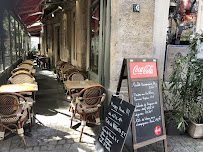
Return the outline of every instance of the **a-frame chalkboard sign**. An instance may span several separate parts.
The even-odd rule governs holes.
[[[162,97],[161,92],[161,84],[158,76],[157,65],[157,59],[143,59],[131,58],[127,58],[123,60],[119,81],[116,94],[118,95],[121,89],[122,81],[123,79],[127,79],[129,100],[131,104],[135,105],[135,110],[132,122],[133,145],[134,151],[141,147],[160,141],[164,141],[165,152],[167,152],[167,144],[165,126],[163,107]]]

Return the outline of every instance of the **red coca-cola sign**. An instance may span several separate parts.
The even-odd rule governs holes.
[[[130,72],[131,78],[140,78],[153,77],[157,77],[157,69],[156,62],[130,62]]]

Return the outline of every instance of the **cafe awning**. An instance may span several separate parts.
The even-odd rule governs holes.
[[[17,0],[16,5],[16,11],[19,16],[21,20],[27,28],[27,30],[31,35],[32,36],[40,36],[41,26],[34,26],[32,27],[30,26],[37,22],[40,22],[44,13],[44,6],[45,0]]]

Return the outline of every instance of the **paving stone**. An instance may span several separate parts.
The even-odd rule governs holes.
[[[58,144],[65,144],[66,142],[66,140],[60,140],[59,139]]]
[[[203,146],[196,146],[195,149],[196,150],[199,152],[203,152]]]
[[[48,150],[52,150],[51,151],[56,149],[56,146],[54,145],[48,145]]]
[[[43,146],[43,145],[47,145],[47,142],[41,141],[40,141],[38,145]]]
[[[33,147],[27,147],[29,148],[25,149],[25,152],[29,152],[33,151]]]
[[[58,150],[63,148],[63,145],[56,145],[56,149],[58,149]]]
[[[68,150],[71,146],[71,144],[66,144],[68,143],[64,144],[64,149]]]
[[[56,145],[57,143],[57,141],[51,141],[50,140],[49,145]]]
[[[48,150],[48,146],[41,146],[40,150],[44,151],[47,150]]]
[[[6,152],[10,150],[10,147],[2,146],[0,148],[0,152]]]
[[[39,146],[35,146],[33,150],[33,151],[37,151],[35,152],[40,151],[40,147]]]
[[[68,139],[67,138],[66,143],[70,144],[74,143],[74,140],[72,139]]]

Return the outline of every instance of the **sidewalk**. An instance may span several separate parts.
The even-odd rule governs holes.
[[[0,152],[37,152],[41,151],[62,152],[95,152],[95,145],[99,135],[99,127],[93,125],[85,127],[81,143],[79,143],[80,125],[76,120],[73,121],[74,129],[69,129],[70,121],[70,114],[68,110],[69,104],[70,104],[65,97],[65,94],[62,83],[57,81],[55,75],[53,75],[53,72],[46,70],[41,70],[37,69],[36,80],[39,86],[39,90],[36,94],[36,103],[34,107],[37,119],[35,124],[31,133],[32,137],[25,136],[28,148],[24,150],[24,146],[20,136],[14,135],[7,138],[0,142]],[[193,139],[187,135],[183,135],[179,136],[167,136],[168,148],[168,152],[203,152],[203,139]],[[163,151],[162,141],[149,146],[145,147],[139,149],[138,152],[159,152]],[[125,147],[122,152],[131,152],[132,149]]]

